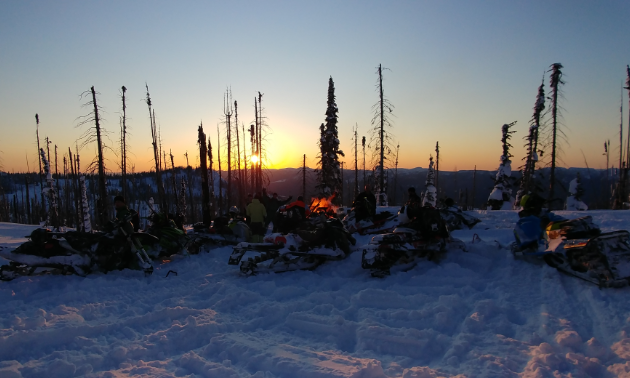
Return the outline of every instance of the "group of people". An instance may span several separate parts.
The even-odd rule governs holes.
[[[252,242],[262,242],[265,232],[271,222],[276,232],[285,220],[278,210],[282,208],[283,213],[288,213],[295,214],[294,218],[305,219],[309,212],[305,204],[302,196],[298,196],[296,201],[291,202],[293,197],[289,196],[286,200],[280,200],[277,193],[273,193],[271,197],[267,193],[266,189],[262,189],[262,193],[257,193],[254,197],[249,193],[245,212],[252,234]]]

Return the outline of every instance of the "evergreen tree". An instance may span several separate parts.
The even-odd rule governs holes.
[[[516,124],[516,121],[509,124],[504,124],[502,127],[502,154],[500,158],[500,165],[494,180],[495,184],[493,189],[489,196],[487,210],[507,210],[512,209],[512,205],[515,201],[511,196],[512,191],[510,187],[512,179],[511,176],[511,162],[510,157],[514,156],[509,153],[510,146],[512,145],[508,142],[514,132],[509,130]]]
[[[47,215],[46,225],[51,225],[55,230],[59,230],[60,225],[59,218],[58,208],[57,203],[57,194],[54,186],[54,182],[51,171],[49,161],[46,157],[45,151],[41,147],[40,153],[44,168],[44,174],[46,178],[46,186],[44,189],[44,193],[47,199],[48,203],[48,217]]]
[[[320,195],[328,197],[335,192],[340,192],[342,188],[341,171],[338,156],[345,156],[342,150],[339,149],[339,144],[337,124],[337,115],[338,109],[335,102],[334,83],[331,76],[329,80],[326,116],[326,123],[320,125],[320,138],[319,143],[320,151],[318,165],[319,165],[318,176],[318,188]],[[333,202],[338,202],[340,199],[338,195]]]
[[[521,167],[522,175],[521,184],[516,197],[515,206],[518,207],[523,196],[529,193],[534,193],[539,194],[542,190],[540,183],[536,174],[536,164],[539,160],[538,151],[538,139],[541,126],[541,120],[545,105],[544,76],[543,81],[539,87],[534,108],[534,112],[532,117],[528,135],[525,137],[527,153],[524,166]]]
[[[556,163],[558,156],[558,137],[565,135],[559,128],[559,115],[558,111],[560,107],[558,102],[558,98],[561,97],[560,92],[560,85],[565,83],[562,80],[562,64],[558,63],[555,63],[551,65],[549,72],[551,72],[550,78],[551,96],[552,103],[551,104],[552,122],[551,139],[551,159],[550,182],[550,190],[548,198],[548,205],[550,210],[558,209],[558,199],[555,195],[555,173]]]
[[[435,174],[433,158],[434,157],[430,156],[430,161],[426,179],[425,183],[426,187],[425,193],[423,199],[422,205],[435,208],[437,204],[437,195],[435,185]]]

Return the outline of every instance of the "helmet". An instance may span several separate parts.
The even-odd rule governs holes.
[[[398,213],[398,218],[399,224],[404,224],[410,221],[410,220],[407,213],[407,207],[403,205]]]
[[[231,208],[230,206],[229,213],[232,214],[238,214],[239,212],[239,211],[238,207],[234,206],[232,206]]]

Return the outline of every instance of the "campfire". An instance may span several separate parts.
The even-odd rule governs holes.
[[[328,217],[334,217],[337,211],[338,207],[339,206],[333,205],[333,201],[337,194],[338,193],[333,193],[330,197],[324,198],[314,198],[311,203],[309,207],[311,214],[324,214]]]

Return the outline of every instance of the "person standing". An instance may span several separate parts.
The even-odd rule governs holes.
[[[269,201],[266,207],[267,213],[268,214],[266,227],[270,222],[274,222],[274,230],[276,227],[276,214],[279,208],[284,205],[290,202],[293,196],[290,196],[284,201],[279,200],[277,193],[273,193],[272,197]]]
[[[257,194],[255,198],[252,201],[247,207],[246,212],[247,217],[250,219],[250,226],[252,233],[252,242],[256,243],[260,243],[263,241],[263,237],[265,233],[265,229],[264,227],[267,214],[265,206],[260,202],[260,195]]]

